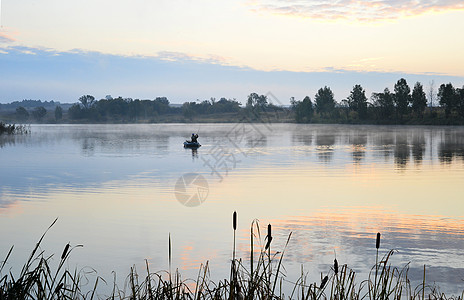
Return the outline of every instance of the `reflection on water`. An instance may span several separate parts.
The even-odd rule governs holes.
[[[10,268],[22,263],[36,240],[57,216],[60,220],[47,237],[48,246],[55,252],[70,240],[75,244],[84,244],[84,248],[73,253],[76,264],[92,266],[102,271],[102,276],[110,279],[113,268],[124,278],[132,264],[143,264],[145,257],[155,270],[167,269],[166,241],[169,232],[173,238],[174,264],[185,271],[187,277],[195,277],[198,265],[209,259],[214,277],[227,277],[231,246],[230,216],[235,209],[239,213],[240,237],[238,244],[239,252],[245,260],[248,256],[249,226],[254,218],[274,224],[276,237],[274,249],[281,249],[289,232],[294,231],[284,263],[289,276],[297,277],[302,263],[314,281],[332,265],[335,252],[340,263],[347,263],[361,275],[368,273],[373,264],[375,233],[382,232],[382,250],[397,249],[393,262],[401,267],[410,261],[411,279],[419,278],[424,263],[430,271],[426,278],[454,291],[463,289],[464,266],[459,251],[464,248],[462,185],[464,178],[464,131],[461,127],[356,126],[273,124],[259,125],[231,124],[157,124],[153,125],[90,125],[32,126],[31,136],[0,136],[0,235],[0,256],[15,244],[16,257],[12,257]],[[174,198],[173,187],[178,178],[188,172],[201,173],[209,182],[209,196],[201,206],[196,208],[185,208]],[[236,162],[219,181],[205,162],[214,160],[220,147]],[[199,128],[200,149],[184,149],[182,142],[191,135],[192,128]]]
[[[461,131],[446,131],[442,133],[442,138],[439,142],[438,149],[438,154],[441,162],[446,163],[451,163],[455,157],[462,159],[464,158],[464,150],[463,146],[464,140],[464,133]]]
[[[333,249],[337,252],[339,262],[348,264],[356,269],[360,278],[366,278],[368,272],[375,262],[375,233],[378,229],[382,234],[381,249],[393,249],[397,250],[392,258],[394,263],[401,266],[405,262],[410,262],[411,279],[417,281],[422,278],[423,265],[434,266],[436,273],[431,272],[430,280],[445,283],[448,288],[461,284],[464,273],[464,265],[462,261],[461,250],[464,246],[464,222],[460,219],[426,216],[407,215],[397,212],[381,210],[369,207],[351,207],[349,208],[335,208],[318,210],[309,216],[296,216],[289,219],[272,221],[280,230],[280,240],[285,240],[285,235],[290,232],[294,232],[293,238],[295,242],[290,244],[288,251],[299,264],[318,262],[322,258],[322,263],[318,266],[323,269],[330,265],[330,261],[324,261],[324,254],[330,257]],[[340,247],[334,249],[334,242]]]

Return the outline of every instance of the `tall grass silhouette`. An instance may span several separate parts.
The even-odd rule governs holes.
[[[131,267],[123,287],[118,286],[114,275],[112,290],[108,296],[97,292],[101,284],[108,285],[107,281],[97,275],[90,288],[84,272],[70,272],[64,266],[72,252],[81,245],[66,244],[59,260],[58,266],[53,271],[50,263],[52,256],[46,256],[41,247],[44,237],[57,220],[49,226],[36,244],[18,276],[13,276],[11,270],[3,270],[14,248],[11,247],[5,258],[0,264],[0,299],[174,299],[291,299],[318,300],[322,299],[341,300],[432,299],[444,299],[462,300],[464,295],[448,297],[433,286],[425,286],[425,265],[422,283],[413,288],[408,277],[408,265],[401,269],[392,266],[389,261],[395,250],[387,251],[379,261],[380,233],[376,236],[376,263],[370,271],[366,279],[356,282],[356,273],[345,264],[340,264],[335,256],[333,267],[328,265],[326,275],[321,277],[319,283],[311,280],[301,267],[301,273],[295,282],[288,281],[283,271],[284,259],[287,247],[291,241],[292,232],[288,236],[282,250],[271,252],[271,244],[273,240],[271,223],[267,227],[267,234],[263,240],[258,219],[253,221],[250,228],[250,264],[248,268],[241,259],[236,257],[237,212],[232,215],[233,243],[230,277],[215,282],[210,279],[209,262],[201,265],[196,279],[183,279],[178,269],[172,272],[172,256],[171,235],[168,236],[168,253],[169,271],[152,272],[146,260],[146,270],[140,274],[135,267]]]

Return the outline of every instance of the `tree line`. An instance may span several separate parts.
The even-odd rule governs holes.
[[[415,83],[412,90],[405,79],[401,78],[396,83],[392,92],[386,87],[383,92],[373,92],[369,100],[363,87],[358,84],[354,86],[347,97],[339,102],[335,100],[334,94],[330,88],[326,86],[318,90],[313,101],[308,95],[298,102],[293,96],[290,100],[291,107],[276,106],[271,103],[266,95],[260,95],[256,93],[249,94],[244,106],[235,99],[211,98],[209,100],[185,102],[181,105],[172,105],[166,97],[158,97],[152,100],[143,100],[119,97],[114,98],[109,95],[97,101],[93,95],[83,95],[73,105],[65,104],[70,109],[64,110],[58,102],[41,102],[37,100],[26,100],[22,102],[15,102],[16,109],[14,115],[14,119],[23,122],[29,121],[31,117],[38,122],[76,122],[147,122],[196,120],[197,121],[217,115],[219,122],[226,121],[219,117],[225,114],[229,115],[229,121],[239,121],[244,115],[253,122],[263,117],[263,113],[268,116],[277,111],[285,111],[285,115],[290,117],[284,120],[269,119],[273,121],[294,121],[298,123],[344,123],[399,124],[464,124],[464,87],[456,88],[450,83],[440,85],[437,94],[432,86],[427,92],[419,81]],[[53,115],[48,113],[53,107],[48,106],[48,111],[43,105],[27,109],[20,104],[31,105],[36,104],[56,104]],[[427,106],[437,99],[439,106]],[[168,116],[163,119],[159,116]]]
[[[153,100],[142,100],[122,97],[114,98],[108,95],[105,99],[97,100],[91,95],[84,95],[79,98],[79,102],[70,107],[68,111],[69,118],[73,120],[81,120],[83,119],[95,121],[101,121],[122,120],[130,122],[135,122],[141,120],[156,120],[156,117],[162,115],[181,115],[186,118],[190,119],[197,115],[214,114],[219,113],[238,112],[240,108],[240,103],[233,99],[222,98],[218,101],[214,98],[200,102],[186,102],[181,106],[175,106],[170,104],[169,100],[165,97],[158,97]]]
[[[431,123],[444,124],[464,124],[464,87],[455,89],[451,83],[440,85],[437,95],[440,107],[428,107],[427,95],[421,82],[416,82],[412,90],[405,79],[401,78],[395,83],[393,93],[387,87],[381,93],[372,93],[369,102],[364,89],[361,85],[355,85],[346,99],[336,103],[334,94],[330,88],[326,86],[319,89],[314,97],[314,103],[308,95],[301,102],[292,98],[291,103],[296,122],[300,123],[325,122],[323,121],[346,123],[366,123],[401,124],[414,123],[419,124]],[[434,101],[435,94],[432,87],[429,93],[429,100]]]

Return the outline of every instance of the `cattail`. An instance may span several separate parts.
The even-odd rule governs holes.
[[[328,280],[328,276],[326,275],[322,280],[321,282],[320,289],[323,289],[326,284]]]
[[[171,238],[170,233],[169,231],[168,240],[168,256],[170,272],[171,274],[171,267],[172,257],[172,253]]]
[[[267,241],[265,248],[266,251],[270,246],[272,239],[272,235],[271,224],[268,224],[268,228]]]
[[[62,261],[66,256],[70,246],[69,242],[65,247],[61,256]]]
[[[338,263],[337,259],[334,259],[334,271],[337,276],[338,273]]]
[[[236,211],[234,211],[233,216],[233,229],[236,230],[237,226],[237,215]]]
[[[266,251],[270,246],[272,240],[272,236],[270,237],[268,237],[267,242],[265,248]]]
[[[380,238],[381,234],[379,233],[377,233],[376,242],[376,249],[379,249],[380,245]]]

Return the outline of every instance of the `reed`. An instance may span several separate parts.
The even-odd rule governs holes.
[[[239,289],[237,280],[238,280],[237,276],[236,263],[236,239],[237,219],[237,214],[234,210],[232,223],[233,225],[233,251],[231,267],[230,288],[230,299],[235,299],[235,296]]]
[[[336,257],[332,266],[328,266],[328,274],[321,274],[320,283],[311,282],[302,266],[299,278],[294,282],[287,281],[283,266],[286,250],[291,240],[292,233],[289,234],[283,249],[274,253],[271,252],[272,226],[268,224],[266,238],[261,239],[259,221],[253,220],[250,230],[250,269],[236,255],[236,245],[237,215],[234,211],[233,218],[234,242],[230,276],[228,280],[211,281],[209,263],[202,264],[199,268],[197,278],[193,280],[183,280],[178,268],[172,273],[171,265],[172,261],[171,236],[168,237],[169,271],[152,272],[147,260],[145,263],[145,272],[139,274],[135,266],[131,268],[122,288],[116,284],[115,274],[111,295],[104,295],[98,292],[100,285],[108,283],[97,275],[92,285],[88,285],[87,274],[84,270],[71,272],[64,267],[74,249],[82,245],[73,246],[70,242],[66,244],[59,260],[58,266],[53,271],[50,262],[52,256],[46,256],[40,247],[44,237],[57,220],[50,225],[36,244],[17,278],[9,271],[3,272],[14,247],[10,248],[4,261],[0,262],[0,299],[159,299],[196,299],[263,299],[346,300],[425,299],[462,300],[464,293],[459,296],[447,297],[435,286],[425,286],[425,265],[422,283],[413,288],[408,277],[408,265],[401,269],[391,266],[390,259],[396,251],[390,250],[379,261],[380,234],[377,234],[376,245],[376,264],[371,270],[367,278],[357,283],[356,273],[345,264],[340,264]]]
[[[26,134],[30,133],[30,126],[22,125],[10,124],[6,124],[2,122],[0,122],[0,135],[5,134],[11,135],[14,134]]]
[[[380,244],[380,240],[381,234],[378,232],[376,236],[376,257],[375,272],[375,276],[373,294],[373,298],[376,299],[377,289],[377,284],[378,266],[378,256]]]

